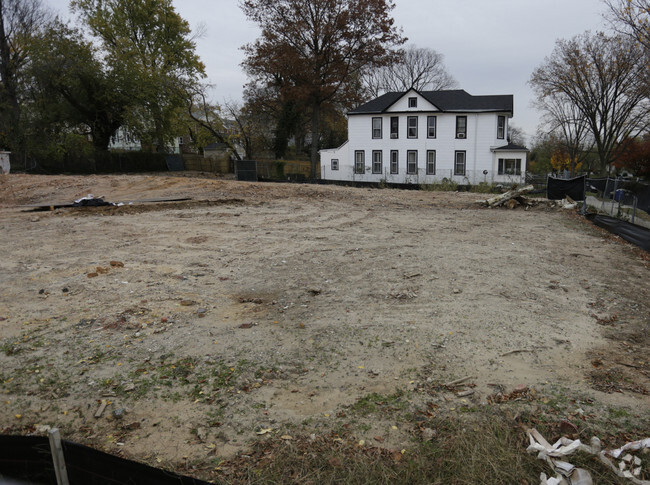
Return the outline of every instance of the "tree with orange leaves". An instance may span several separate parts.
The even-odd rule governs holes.
[[[646,134],[644,137],[640,137],[625,140],[621,145],[622,147],[613,165],[619,169],[626,169],[630,171],[635,175],[641,177],[650,177],[650,134]]]

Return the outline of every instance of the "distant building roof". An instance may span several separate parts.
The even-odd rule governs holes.
[[[421,91],[420,93],[412,89],[404,92],[389,92],[362,105],[350,111],[349,114],[353,115],[358,114],[377,114],[386,112],[392,105],[410,91],[418,93],[442,112],[513,112],[513,95],[498,95],[476,96],[471,95],[463,90]]]

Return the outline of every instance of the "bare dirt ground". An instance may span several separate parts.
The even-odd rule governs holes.
[[[566,211],[538,208],[530,211],[488,210],[475,203],[482,194],[366,189],[321,185],[261,184],[187,175],[47,176],[11,174],[0,180],[0,432],[27,434],[58,426],[64,437],[133,459],[177,469],[189,461],[215,463],[246,450],[250,443],[268,436],[318,435],[346,425],[347,412],[367,396],[389,396],[407,403],[432,402],[441,415],[486,402],[521,386],[541,396],[570,395],[577,403],[627,408],[646,425],[650,409],[649,266],[644,254]],[[398,449],[407,447],[413,431],[395,421],[355,416],[355,437]],[[120,207],[68,208],[37,212],[23,205],[66,203],[90,193],[117,202],[167,197],[192,197],[189,202],[137,203]],[[443,385],[468,376],[461,389]],[[104,399],[107,408],[94,417]]]

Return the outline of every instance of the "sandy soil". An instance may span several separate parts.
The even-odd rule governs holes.
[[[543,393],[561,392],[643,412],[650,411],[647,344],[649,268],[641,253],[569,213],[557,210],[488,210],[475,203],[481,194],[365,189],[329,186],[247,183],[204,177],[161,175],[115,176],[40,176],[11,174],[0,179],[0,390],[0,431],[7,433],[43,432],[46,426],[58,426],[65,437],[132,458],[173,467],[187,460],[232,456],[265,434],[320,433],[338,426],[351,405],[369,394],[388,395],[403,391],[409,402],[424,396],[449,413],[462,403],[484,403],[491,394],[524,385]],[[108,208],[66,208],[37,212],[23,205],[67,203],[90,193],[113,202],[190,196],[192,201],[144,203]],[[374,420],[358,431],[361,438],[382,435],[386,446],[406,446],[411,435],[398,424]],[[464,377],[472,395],[461,398],[440,384]],[[619,383],[593,377],[598,369],[620,377]],[[108,405],[99,418],[94,417],[103,399]]]

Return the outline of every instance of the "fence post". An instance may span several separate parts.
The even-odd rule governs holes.
[[[67,471],[63,452],[61,444],[60,432],[59,432],[58,428],[52,428],[49,432],[49,439],[57,483],[59,485],[69,485]]]
[[[584,177],[583,190],[584,198],[581,210],[580,209],[580,214],[584,216],[587,212],[587,178],[586,176]]]
[[[614,179],[614,189],[612,195],[612,203],[610,211],[610,216],[613,216],[613,212],[615,204],[617,185],[618,180],[616,179]]]

